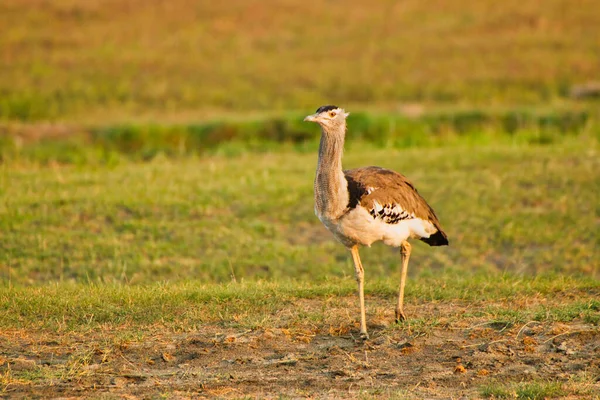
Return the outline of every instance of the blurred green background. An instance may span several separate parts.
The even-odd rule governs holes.
[[[597,109],[599,93],[600,43],[597,28],[600,24],[596,0],[531,0],[498,2],[488,1],[381,1],[373,4],[359,1],[267,1],[255,3],[239,0],[216,2],[177,0],[153,1],[129,0],[5,0],[0,5],[0,119],[3,133],[17,134],[25,141],[91,131],[91,127],[109,127],[112,134],[126,138],[160,130],[145,125],[177,125],[180,130],[193,131],[214,130],[214,122],[237,125],[236,120],[269,120],[264,135],[269,139],[284,140],[291,131],[291,141],[305,140],[311,129],[280,126],[324,104],[338,104],[353,112],[417,117],[432,113],[469,114],[467,119],[481,119],[483,113],[508,119],[513,131],[523,119],[529,125],[532,108],[560,120],[565,111],[569,121],[580,118],[581,110]],[[236,136],[241,130],[252,136],[262,135],[243,126],[215,134],[203,146]],[[32,131],[21,124],[52,122]],[[273,128],[273,118],[286,120]]]
[[[600,57],[598,2],[591,0],[532,0],[496,2],[490,1],[382,1],[375,3],[356,1],[265,1],[256,3],[240,0],[218,2],[175,0],[103,0],[87,1],[65,0],[4,0],[0,6],[0,50],[0,116],[5,120],[32,121],[81,121],[97,123],[138,120],[189,120],[226,115],[284,112],[311,109],[323,103],[340,103],[352,109],[403,111],[407,103],[482,106],[546,104],[562,105],[575,86],[599,79]]]
[[[135,282],[195,278],[211,282],[245,277],[325,279],[350,272],[346,251],[330,238],[312,212],[312,180],[320,131],[315,125],[303,123],[301,118],[323,104],[338,104],[350,112],[346,168],[373,163],[396,169],[411,177],[437,211],[454,245],[442,252],[415,251],[415,262],[426,273],[442,268],[459,271],[568,272],[598,276],[598,206],[600,117],[600,14],[597,0],[448,1],[296,1],[286,0],[217,2],[174,0],[5,0],[0,5],[0,237],[2,273],[8,282],[28,284],[58,280]],[[376,248],[365,258],[374,276],[386,277],[397,268],[397,254]]]

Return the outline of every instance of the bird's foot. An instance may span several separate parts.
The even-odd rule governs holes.
[[[407,318],[403,311],[404,310],[401,310],[397,309],[395,313],[396,319],[395,317],[395,322],[398,323],[402,322],[407,320]]]
[[[369,336],[367,332],[365,331],[366,332],[361,332],[360,335],[360,339],[364,341],[368,340],[369,338]]]

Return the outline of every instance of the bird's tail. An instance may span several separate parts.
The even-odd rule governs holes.
[[[427,238],[421,238],[420,240],[426,243],[431,246],[442,246],[450,244],[446,235],[442,230],[438,230],[437,232],[431,235]]]

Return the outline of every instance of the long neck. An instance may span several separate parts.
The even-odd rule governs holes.
[[[347,182],[342,169],[342,159],[344,143],[345,130],[345,126],[341,126],[338,132],[329,132],[323,131],[321,137],[316,175],[314,184],[315,194],[315,211],[320,218],[331,219],[335,219],[342,215],[347,206],[349,197],[347,187]]]

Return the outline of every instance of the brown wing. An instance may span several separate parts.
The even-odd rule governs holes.
[[[393,224],[405,219],[416,218],[431,222],[440,233],[421,240],[433,245],[447,244],[447,238],[434,211],[406,177],[394,171],[378,167],[371,166],[344,171],[347,180],[350,197],[348,207],[353,208],[359,204],[370,212],[374,218],[382,218],[385,222]]]

